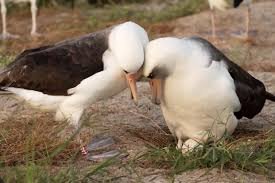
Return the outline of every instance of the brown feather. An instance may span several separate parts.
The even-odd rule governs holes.
[[[47,94],[56,95],[67,95],[67,89],[74,87],[84,79],[98,72],[103,70],[102,54],[108,49],[108,38],[111,28],[99,32],[93,33],[77,38],[60,42],[53,45],[50,45],[24,51],[10,64],[0,73],[0,87],[7,87],[7,86],[40,91]]]

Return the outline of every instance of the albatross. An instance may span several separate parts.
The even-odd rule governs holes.
[[[87,106],[100,100],[108,98],[121,92],[129,86],[132,92],[136,92],[135,85],[137,77],[137,72],[142,66],[144,62],[144,50],[146,45],[149,41],[146,31],[140,26],[132,22],[127,22],[104,30],[77,38],[38,48],[27,50],[22,53],[0,73],[0,87],[4,90],[11,92],[17,96],[24,99],[34,107],[45,110],[56,111],[55,119],[59,121],[67,121],[77,129],[84,110]],[[87,153],[84,147],[81,144],[83,154]],[[132,93],[133,99],[136,100],[136,93]]]
[[[198,37],[188,37],[181,39],[170,37],[155,39],[148,43],[145,52],[145,61],[143,69],[143,75],[150,79],[154,103],[160,104],[165,120],[171,132],[178,140],[177,147],[184,153],[208,141],[218,140],[225,134],[232,134],[238,124],[238,120],[244,117],[252,118],[262,110],[266,100],[270,100],[275,102],[275,96],[266,91],[265,85],[226,57],[223,53],[206,40]]]

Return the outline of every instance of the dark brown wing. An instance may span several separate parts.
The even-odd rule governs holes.
[[[228,66],[228,70],[230,74],[234,81],[236,89],[236,93],[241,103],[241,110],[237,112],[235,112],[235,116],[239,119],[243,117],[252,118],[260,112],[264,106],[265,102],[267,98],[266,94],[267,94],[265,87],[263,83],[252,76],[247,72],[242,69],[241,67],[229,60],[225,60]]]
[[[68,89],[73,87],[80,83],[80,81],[98,72],[103,70],[102,56],[105,50],[108,49],[108,37],[111,29],[104,29],[106,30],[86,35],[82,37],[61,42],[56,44],[33,49],[27,50],[23,52],[10,64],[0,73],[0,87],[5,87],[7,86],[34,90],[53,95],[66,95]]]

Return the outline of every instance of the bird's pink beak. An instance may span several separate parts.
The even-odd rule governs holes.
[[[136,87],[137,76],[134,72],[134,74],[129,73],[125,73],[126,78],[128,83],[128,85],[130,89],[132,97],[135,102],[137,102],[138,98],[137,97],[137,85]]]
[[[162,96],[161,89],[161,80],[159,79],[152,79],[148,82],[150,83],[150,87],[152,92],[152,102],[155,104],[159,105],[160,104],[161,94]]]

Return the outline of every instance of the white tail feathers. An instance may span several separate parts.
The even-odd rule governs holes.
[[[36,108],[49,111],[56,111],[55,121],[67,121],[76,127],[79,127],[79,122],[84,110],[85,105],[80,102],[79,104],[78,95],[64,96],[53,96],[42,93],[37,91],[24,89],[20,88],[7,87],[5,88],[1,88],[14,94],[19,98],[23,99],[33,107]],[[68,90],[68,94],[75,94],[76,89],[74,88]]]
[[[7,87],[2,89],[13,93],[20,98],[22,98],[33,107],[38,108],[44,110],[52,111],[57,110],[59,106],[67,97],[68,96],[53,96],[45,94],[44,93],[32,90],[30,90],[19,88]]]

